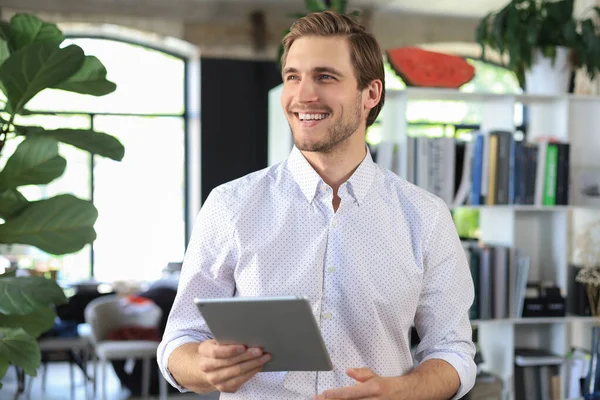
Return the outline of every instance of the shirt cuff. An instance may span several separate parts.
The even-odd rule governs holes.
[[[449,363],[458,373],[460,381],[460,385],[458,390],[451,400],[459,399],[465,396],[474,386],[476,377],[477,367],[473,359],[464,355],[453,353],[435,352],[430,354],[421,361],[421,363],[427,360],[434,359],[440,359]]]
[[[184,335],[186,336],[181,336],[167,342],[163,341],[159,346],[157,352],[157,359],[160,371],[165,379],[174,387],[182,393],[190,392],[187,389],[177,383],[168,369],[168,361],[171,354],[175,349],[184,344],[194,342],[198,344],[209,337],[201,338],[194,336]]]

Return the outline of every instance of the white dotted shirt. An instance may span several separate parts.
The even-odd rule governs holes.
[[[286,161],[222,185],[213,190],[200,211],[185,257],[178,291],[157,356],[161,370],[170,383],[182,391],[167,370],[168,357],[180,344],[212,338],[192,298],[244,296],[303,296],[309,299],[334,368],[327,372],[260,372],[233,394],[221,393],[221,400],[309,399],[327,389],[355,385],[355,381],[345,374],[347,368],[366,367],[383,376],[401,376],[414,368],[409,337],[410,326],[415,326],[422,341],[415,352],[416,362],[440,358],[450,363],[460,375],[461,386],[455,398],[461,397],[473,387],[476,373],[473,359],[475,352],[468,312],[474,298],[474,288],[465,255],[447,207],[443,201],[375,164],[369,152],[350,178],[339,187],[340,206],[336,213],[332,206],[332,190],[318,175],[295,147]]]

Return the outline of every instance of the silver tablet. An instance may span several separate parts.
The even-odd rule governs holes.
[[[263,368],[262,372],[285,371],[331,371],[333,367],[308,301],[300,297],[236,297],[230,298],[193,299],[217,342],[221,344],[241,344],[251,347],[260,347],[265,352],[270,353],[272,358]]]

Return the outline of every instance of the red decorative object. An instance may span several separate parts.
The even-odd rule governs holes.
[[[133,326],[125,326],[111,330],[108,334],[106,338],[108,340],[139,340],[154,341],[161,342],[161,336],[158,328],[151,327]]]
[[[462,57],[430,51],[414,47],[403,47],[401,48],[387,50],[386,53],[389,63],[398,75],[403,79],[407,86],[411,86],[445,88],[458,88],[473,79],[475,72],[474,67],[470,64]]]

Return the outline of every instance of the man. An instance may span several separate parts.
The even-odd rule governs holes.
[[[330,12],[311,14],[297,21],[284,41],[282,105],[292,129],[295,147],[286,161],[215,188],[205,202],[186,253],[179,289],[158,354],[158,361],[165,376],[175,387],[200,393],[221,390],[221,399],[444,399],[461,397],[473,387],[475,375],[474,348],[468,312],[473,300],[473,285],[464,253],[447,207],[440,199],[374,164],[365,143],[366,128],[374,122],[384,102],[384,74],[382,53],[375,39],[349,18]],[[192,302],[193,297],[277,296],[305,295],[310,301],[335,370],[326,372],[259,372],[270,357],[259,349],[217,345]],[[414,324],[421,340],[415,355],[419,364],[415,369],[410,350],[409,330]]]

